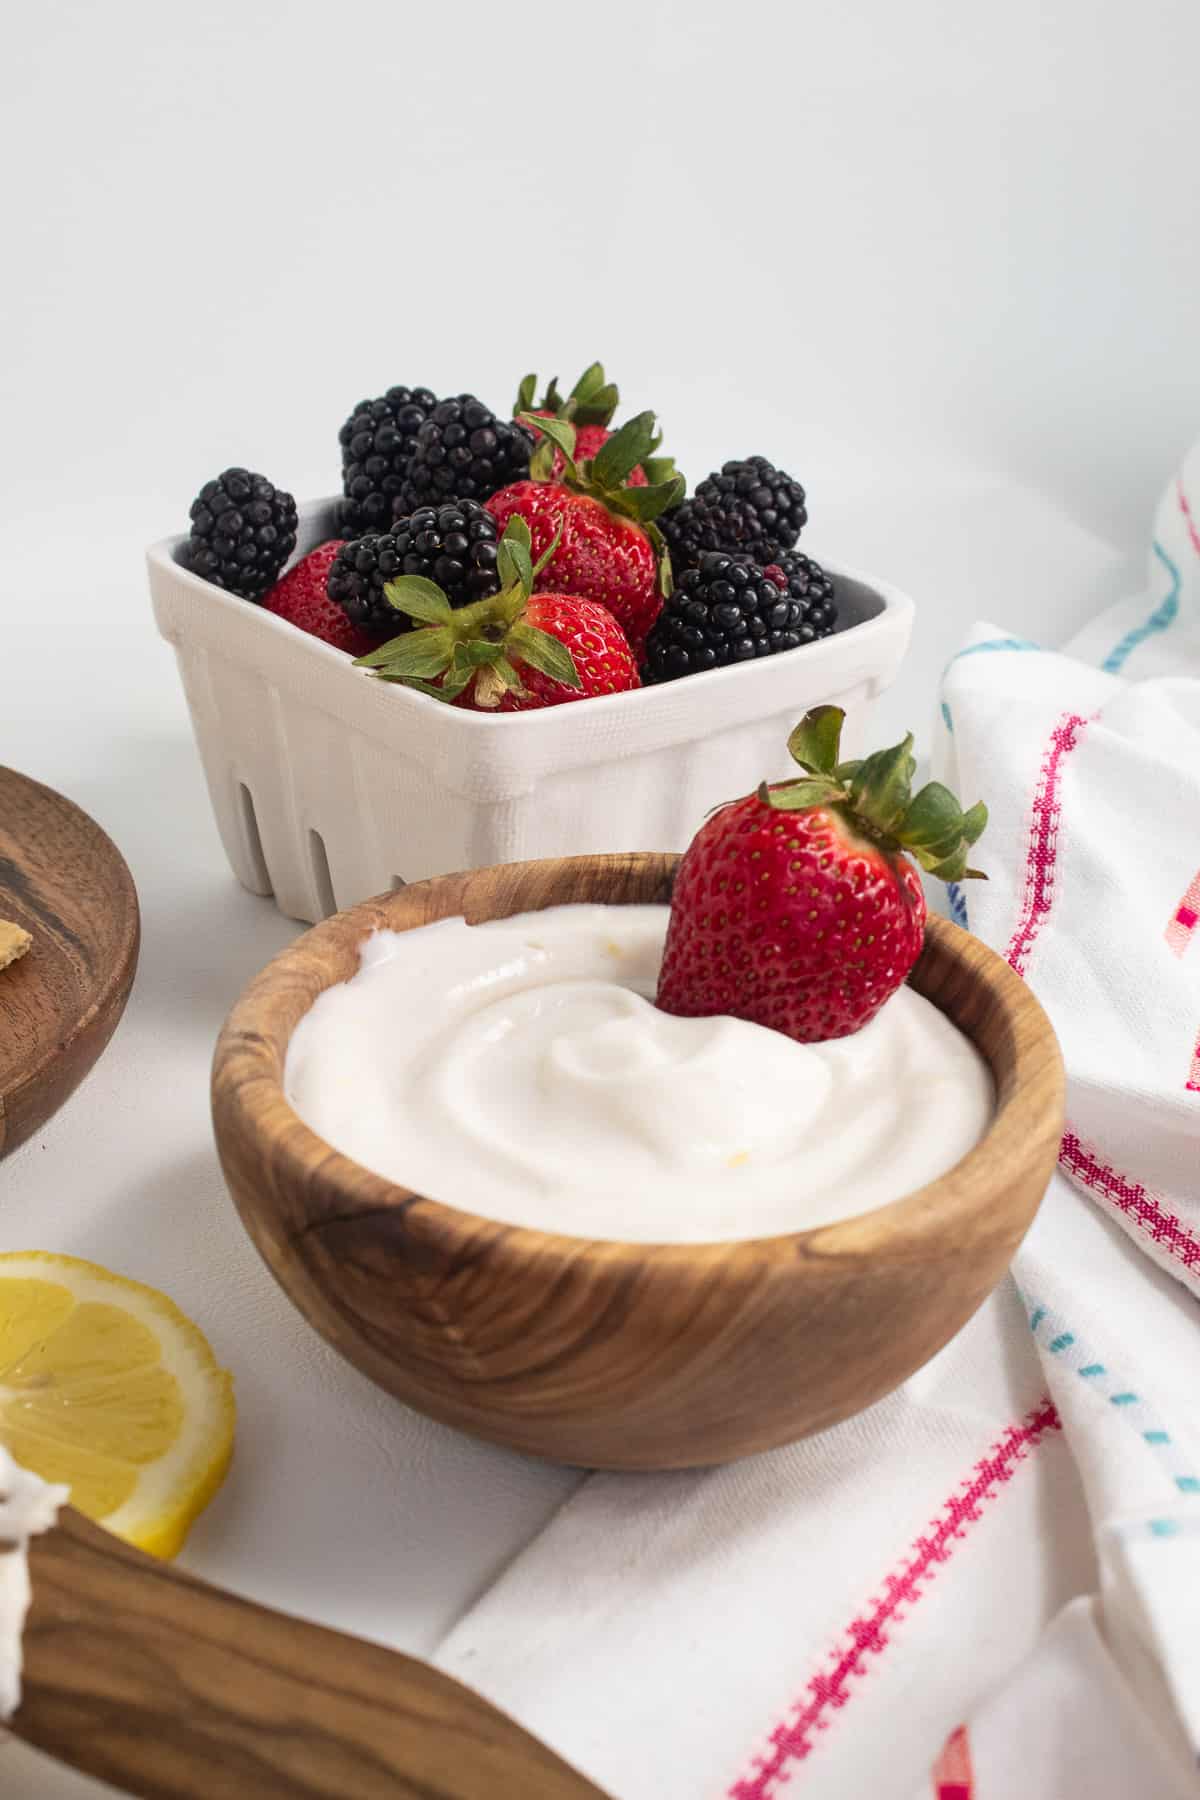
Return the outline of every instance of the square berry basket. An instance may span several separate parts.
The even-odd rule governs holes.
[[[250,891],[269,897],[290,917],[310,923],[381,892],[433,875],[508,861],[591,852],[683,849],[709,808],[789,771],[785,737],[807,707],[828,701],[845,707],[851,755],[868,705],[892,682],[905,653],[912,628],[913,602],[896,588],[826,563],[837,585],[840,621],[836,634],[802,649],[653,687],[525,713],[490,716],[455,708],[356,670],[349,655],[207,583],[178,564],[179,535],[148,550],[150,586],[158,629],[175,651],[220,835],[235,876]],[[337,500],[331,497],[301,506],[296,558],[334,534]]]

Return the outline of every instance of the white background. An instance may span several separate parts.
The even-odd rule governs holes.
[[[237,459],[311,492],[336,478],[335,431],[354,400],[396,381],[472,389],[500,407],[527,366],[567,375],[599,353],[638,403],[657,406],[695,475],[730,453],[775,452],[812,487],[814,522],[851,470],[888,487],[931,451],[1045,484],[1083,521],[1125,534],[1140,529],[1160,476],[1193,433],[1200,393],[1192,346],[1199,258],[1195,89],[1200,23],[1191,0],[1012,0],[1003,7],[953,0],[709,4],[692,0],[611,0],[602,8],[346,1],[328,9],[237,0],[192,7],[128,0],[102,7],[43,0],[8,17],[2,62],[5,216],[4,492],[22,510],[93,498],[132,504],[141,534],[174,524],[204,474]]]
[[[146,943],[136,996],[115,1046],[64,1115],[0,1170],[0,1247],[70,1249],[163,1285],[205,1325],[237,1375],[242,1424],[236,1471],[187,1552],[192,1568],[277,1602],[425,1652],[571,1481],[416,1423],[325,1354],[270,1285],[233,1223],[210,1148],[204,1083],[215,1029],[242,983],[296,929],[231,884],[212,828],[170,656],[154,637],[141,566],[142,545],[179,525],[200,482],[233,461],[259,468],[303,497],[337,487],[337,428],[356,400],[398,382],[474,392],[503,409],[527,368],[570,378],[599,354],[635,406],[655,405],[693,482],[728,455],[771,454],[810,489],[809,550],[875,569],[910,588],[920,608],[913,653],[884,722],[924,722],[939,664],[977,613],[1052,642],[1115,594],[1140,586],[1152,500],[1200,421],[1200,138],[1195,105],[1200,19],[1194,0],[1010,0],[1005,7],[941,0],[862,4],[612,0],[605,7],[369,4],[62,4],[10,8],[0,66],[0,158],[5,196],[0,304],[0,758],[66,790],[111,829],[132,864],[144,902]],[[41,1800],[79,1787],[17,1747],[0,1756],[0,1792]]]

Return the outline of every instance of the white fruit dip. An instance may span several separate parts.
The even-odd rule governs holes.
[[[678,1018],[652,1005],[668,916],[664,906],[573,905],[470,927],[459,917],[407,932],[370,935],[355,977],[323,992],[292,1034],[284,1082],[293,1107],[329,1144],[403,1187],[496,1220],[581,1236],[656,1242],[694,1242],[776,1235],[851,1216],[900,1197],[946,1171],[984,1135],[994,1107],[991,1075],[970,1042],[930,1003],[906,986],[857,1035],[807,1046],[758,1025],[728,1017]]]

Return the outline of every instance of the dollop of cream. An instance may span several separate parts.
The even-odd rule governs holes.
[[[69,1494],[68,1487],[49,1484],[19,1466],[0,1444],[0,1719],[7,1720],[18,1707],[21,1695],[22,1633],[31,1598],[27,1553],[30,1538],[51,1528]]]
[[[457,918],[405,933],[375,933],[363,944],[358,974],[321,995],[292,1035],[284,1083],[294,1109],[328,1142],[378,1173],[436,1199],[506,1222],[583,1236],[654,1242],[699,1242],[776,1235],[854,1215],[900,1197],[949,1169],[982,1137],[994,1109],[991,1076],[974,1048],[931,1003],[904,987],[854,1036],[808,1047],[750,1022],[725,1017],[684,1019],[660,1012],[652,1003],[668,914],[666,907],[567,906],[474,927]]]

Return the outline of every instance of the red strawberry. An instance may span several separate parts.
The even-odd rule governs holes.
[[[933,781],[912,798],[912,738],[858,762],[838,763],[843,711],[829,705],[811,710],[789,739],[789,750],[805,774],[793,782],[766,787],[721,809],[701,826],[678,867],[657,996],[660,1009],[684,1016],[732,1015],[769,1027],[804,1043],[850,1035],[866,1024],[905,980],[922,948],[926,909],[921,880],[906,850],[928,871],[950,881],[980,874],[966,865],[969,851],[986,826],[987,812],[981,802],[964,814],[948,789]]]
[[[385,594],[400,613],[408,613],[420,626],[359,659],[381,679],[405,683],[437,698],[471,709],[508,712],[528,710],[640,687],[637,663],[619,624],[602,604],[579,596],[532,592],[539,567],[532,562],[529,531],[523,520],[515,516],[500,539],[498,565],[502,583],[501,593],[455,609],[439,587],[422,577],[403,577],[386,585]]]
[[[619,401],[619,393],[615,384],[606,382],[603,367],[598,361],[587,368],[564,401],[558,390],[556,377],[552,378],[542,401],[535,401],[536,375],[527,375],[520,385],[514,417],[524,413],[534,419],[550,417],[572,422],[576,428],[575,461],[592,460],[613,434],[609,427]],[[551,459],[548,472],[552,479],[558,479],[565,470],[566,460],[561,449],[550,445]],[[648,476],[639,464],[632,469],[627,479],[628,486],[648,486]],[[531,426],[537,439],[545,441],[541,430]]]
[[[496,686],[483,682],[482,674],[454,703],[477,710],[521,711],[640,687],[637,664],[624,633],[610,612],[598,602],[572,595],[537,593],[529,599],[521,623],[553,638],[566,649],[574,665],[580,685],[571,685],[526,660],[519,645],[511,650],[510,657],[519,672],[525,693],[504,689],[495,703],[491,698]]]
[[[326,590],[328,572],[344,540],[330,540],[308,553],[267,592],[262,602],[265,609],[302,630],[357,657],[371,648],[375,639],[351,624],[341,606],[329,599]]]
[[[557,535],[558,548],[539,585],[602,602],[619,622],[636,654],[641,657],[646,637],[662,607],[656,550],[644,530],[631,520],[612,513],[597,499],[573,493],[559,483],[527,481],[514,484],[485,501],[485,507],[502,527],[513,517],[521,517],[530,529],[533,556],[540,557]]]
[[[543,558],[553,536],[558,533],[557,549],[545,560],[540,587],[600,600],[614,614],[639,658],[670,583],[670,562],[654,519],[683,495],[683,479],[672,471],[667,478],[639,488],[626,485],[630,469],[647,457],[655,442],[654,414],[643,412],[612,435],[592,462],[575,462],[576,427],[558,419],[542,419],[544,433],[565,455],[562,481],[538,478],[533,464],[534,478],[500,490],[484,504],[501,525],[518,515],[529,525],[535,557]]]

